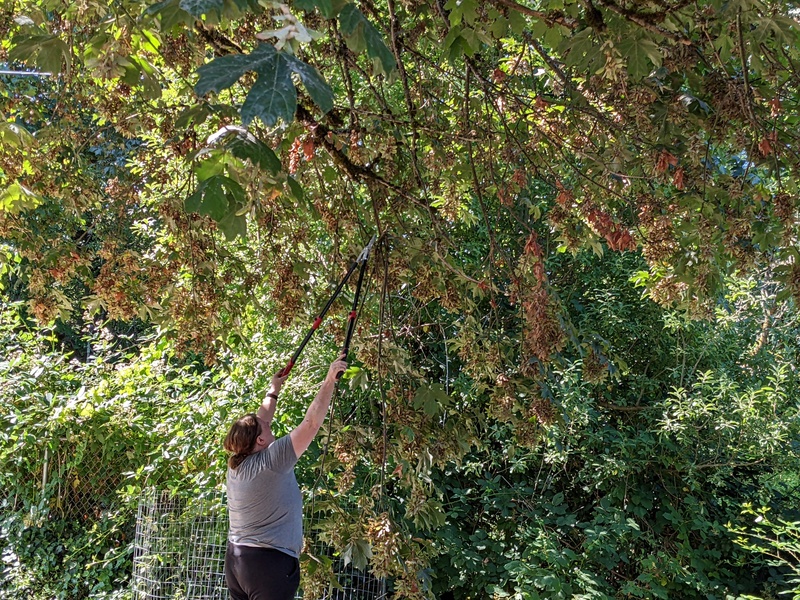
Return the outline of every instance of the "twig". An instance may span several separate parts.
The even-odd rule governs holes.
[[[417,154],[417,149],[419,136],[414,117],[416,111],[412,100],[411,93],[406,70],[400,54],[400,46],[398,42],[398,18],[394,6],[394,0],[388,0],[387,3],[390,15],[390,37],[392,49],[397,65],[403,87],[406,106],[410,120],[412,138],[410,151],[412,167],[419,186],[424,187],[423,180],[419,168]]]

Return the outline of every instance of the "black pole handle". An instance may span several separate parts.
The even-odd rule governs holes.
[[[281,377],[286,377],[297,362],[301,353],[319,326],[346,283],[358,265],[361,265],[357,287],[344,347],[343,352],[345,360],[349,351],[350,342],[353,332],[355,316],[366,264],[373,245],[377,239],[374,234],[370,241],[362,250],[357,259],[353,262],[324,307],[315,320],[299,346],[295,351],[286,366],[277,373]],[[337,382],[344,372],[339,372],[336,377]]]
[[[335,289],[325,306],[315,319],[310,330],[306,334],[301,343],[295,351],[286,366],[278,373],[280,377],[284,377],[289,374],[299,358],[300,355],[310,340],[314,333],[320,326],[324,318],[359,263],[357,260],[350,267]]]
[[[346,360],[349,353],[352,337],[355,329],[355,325],[358,315],[357,311],[361,292],[366,268],[366,259],[361,264],[353,301],[350,313],[348,319],[348,324],[344,343],[342,349],[341,354]],[[336,378],[337,382],[341,377],[344,372],[338,372]]]

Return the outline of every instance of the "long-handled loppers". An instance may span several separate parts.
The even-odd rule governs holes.
[[[297,361],[301,353],[315,332],[320,326],[325,316],[356,268],[360,265],[360,270],[351,311],[348,318],[348,326],[345,341],[342,350],[344,357],[348,354],[357,316],[357,308],[367,263],[372,247],[376,240],[376,236],[374,234],[372,238],[349,268],[324,307],[315,319],[310,329],[286,365],[278,374],[282,377],[288,375]]]

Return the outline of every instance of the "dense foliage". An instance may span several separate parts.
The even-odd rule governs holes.
[[[203,492],[222,478],[218,443],[226,418],[250,407],[360,246],[377,234],[348,385],[332,410],[330,428],[301,475],[327,519],[319,533],[350,560],[388,578],[398,596],[719,598],[790,590],[792,555],[766,542],[790,543],[798,505],[797,301],[800,299],[797,168],[798,59],[800,59],[795,3],[756,0],[127,0],[115,3],[14,0],[0,10],[1,53],[9,71],[38,70],[38,75],[0,74],[0,284],[8,301],[3,334],[13,349],[3,363],[3,480],[17,491],[5,500],[5,586],[30,589],[47,581],[43,597],[63,598],[113,591],[126,557],[130,507],[146,482]],[[87,526],[88,515],[65,515],[64,491],[78,492],[96,477],[82,457],[112,465],[122,491],[118,499],[98,499],[97,511],[120,510],[106,531]],[[33,554],[52,539],[47,527],[83,519],[70,543],[46,550],[46,565],[32,573]],[[334,355],[342,328],[332,325],[298,371]],[[295,422],[317,373],[302,371],[284,426]],[[325,562],[309,560],[305,587],[312,594],[328,581]],[[747,511],[772,511],[755,530]],[[92,554],[113,539],[122,550]],[[346,314],[345,301],[335,307],[331,321]],[[36,482],[22,483],[21,472],[36,472]]]

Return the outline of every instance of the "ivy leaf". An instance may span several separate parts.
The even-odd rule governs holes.
[[[368,57],[372,59],[374,72],[385,76],[392,81],[397,72],[397,65],[393,55],[386,45],[380,32],[370,23],[359,9],[353,4],[348,4],[340,11],[339,20],[341,30],[346,39],[347,46],[354,52],[360,52],[366,49]]]
[[[651,39],[644,39],[626,38],[617,44],[617,47],[626,60],[628,73],[634,79],[638,80],[644,78],[653,70],[653,66],[658,67],[662,65],[662,58],[657,45]]]
[[[224,0],[180,0],[179,4],[180,8],[196,18],[211,14],[220,15],[224,5]]]
[[[243,123],[248,124],[257,116],[271,127],[281,118],[288,123],[292,121],[297,107],[297,93],[292,78],[292,73],[297,73],[313,100],[326,113],[333,107],[333,94],[329,86],[314,68],[292,56],[278,51],[271,44],[261,44],[250,55],[238,54],[219,57],[197,69],[200,77],[195,87],[196,93],[201,96],[213,91],[218,92],[232,86],[248,71],[255,71],[258,76],[256,82],[249,91],[241,111]]]

